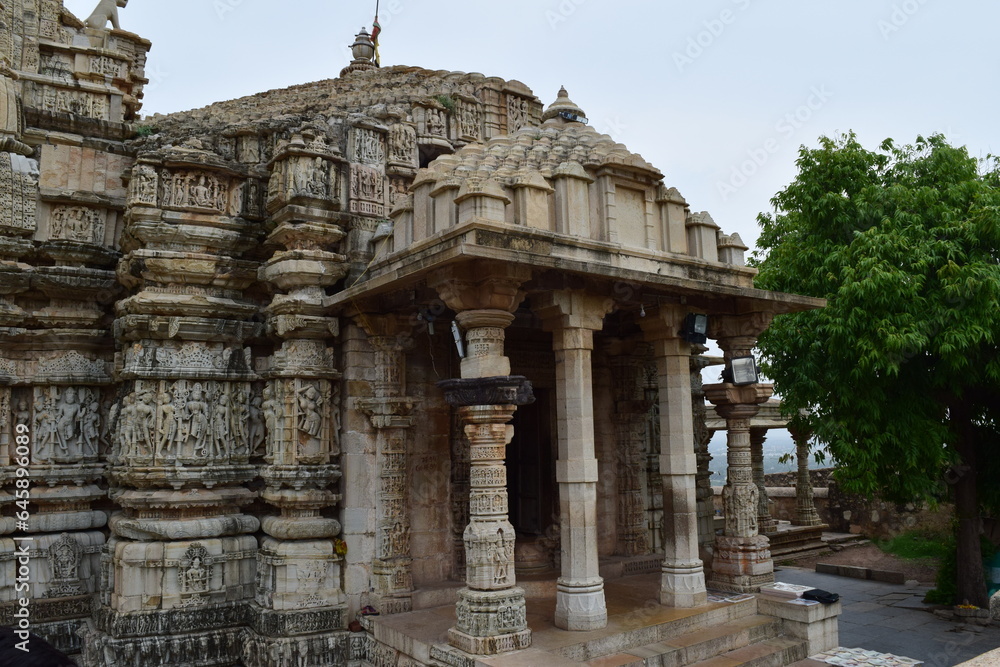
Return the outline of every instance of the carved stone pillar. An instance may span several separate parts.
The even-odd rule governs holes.
[[[466,355],[461,364],[461,379],[439,382],[449,404],[456,408],[470,447],[469,504],[469,523],[465,530],[466,588],[461,589],[456,607],[457,624],[449,630],[449,644],[469,654],[490,655],[528,648],[532,635],[527,623],[523,589],[516,586],[514,565],[515,531],[508,518],[507,476],[504,462],[507,446],[514,434],[510,423],[517,406],[533,401],[530,383],[524,378],[510,376],[510,361],[504,354],[504,328],[514,320],[512,313],[524,297],[519,285],[531,275],[527,269],[499,264],[484,263],[441,270],[429,280],[450,308],[457,311],[456,319],[465,333]]]
[[[265,383],[260,407],[266,429],[266,451],[260,473],[265,485],[261,497],[272,509],[263,519],[252,610],[258,619],[243,648],[246,662],[271,667],[311,660],[335,661],[343,658],[336,634],[346,630],[346,598],[342,589],[344,542],[340,539],[341,523],[332,516],[342,496],[336,488],[340,479],[341,384],[331,343],[339,334],[339,321],[326,315],[323,304],[325,289],[338,283],[348,271],[346,257],[338,252],[343,236],[339,166],[343,160],[321,132],[305,130],[279,145],[273,158],[266,202],[268,245],[279,248],[259,269],[257,278],[277,292],[265,309],[267,332],[276,349],[259,367]]]
[[[699,345],[693,345],[691,360],[692,407],[695,455],[697,463],[696,484],[696,495],[698,522],[699,555],[705,565],[710,564],[715,541],[715,523],[714,494],[711,483],[712,472],[709,468],[712,458],[708,448],[713,435],[706,425],[706,409],[702,370],[714,363],[703,354],[709,348]]]
[[[769,534],[777,531],[777,521],[770,514],[770,501],[766,489],[764,474],[764,462],[763,445],[766,440],[767,428],[751,427],[750,432],[751,460],[753,472],[753,480],[758,492],[758,531],[762,534]]]
[[[796,516],[795,525],[808,526],[818,526],[824,524],[817,511],[814,500],[814,491],[809,470],[809,457],[810,451],[809,442],[810,434],[808,430],[790,423],[788,429],[796,445],[797,467],[796,498]]]
[[[716,411],[727,421],[727,442],[728,478],[723,493],[726,532],[717,538],[709,586],[724,591],[751,592],[759,590],[760,585],[773,581],[773,566],[767,537],[758,531],[759,491],[753,479],[750,442],[750,421],[773,392],[772,386],[758,384],[739,386],[727,383],[704,386],[708,400],[716,406]],[[724,353],[728,370],[732,359],[749,355],[759,334],[770,323],[770,316],[760,314],[738,317],[710,317],[710,335],[716,337]]]
[[[677,336],[684,314],[678,309],[662,308],[639,321],[647,338],[653,345],[658,374],[661,429],[661,446],[660,469],[663,487],[664,559],[662,566],[660,604],[676,607],[693,607],[703,605],[707,598],[703,565],[698,552],[698,532],[695,476],[697,467],[694,451],[694,434],[692,404],[690,345]]]
[[[95,631],[86,638],[84,660],[90,667],[135,663],[154,664],[195,662],[216,666],[241,664],[247,607],[253,597],[259,519],[241,511],[257,495],[245,485],[257,475],[250,458],[260,424],[254,422],[254,373],[247,341],[262,334],[262,325],[249,321],[260,307],[243,292],[256,278],[257,263],[240,257],[257,242],[261,205],[247,193],[261,191],[243,169],[209,152],[191,149],[167,149],[141,155],[132,170],[118,278],[133,293],[116,304],[115,341],[121,346],[118,397],[108,421],[113,425],[109,496],[123,509],[108,521],[112,536],[102,563],[102,582]]]
[[[622,556],[634,556],[648,554],[650,547],[649,531],[646,522],[646,458],[643,451],[650,402],[645,400],[642,382],[645,369],[645,358],[634,350],[625,350],[622,343],[614,342],[606,346],[605,352],[610,356],[614,402],[614,412],[612,416],[615,432],[614,448],[617,465],[618,504],[617,531],[618,539],[616,553]]]
[[[555,625],[563,629],[584,631],[602,628],[608,624],[603,580],[599,574],[597,539],[596,490],[598,479],[598,462],[595,456],[591,351],[593,347],[593,333],[603,328],[603,318],[611,306],[609,300],[575,291],[558,291],[543,294],[533,300],[534,310],[542,320],[544,329],[552,332],[556,359],[558,448],[559,453],[556,470],[560,493],[561,546],[562,550],[561,575],[557,582]]]
[[[408,439],[413,420],[410,414],[414,406],[414,399],[405,396],[405,352],[412,347],[412,339],[398,332],[400,323],[396,317],[364,314],[354,318],[369,334],[369,340],[375,351],[375,380],[373,384],[373,397],[358,400],[357,405],[370,419],[376,434],[376,469],[377,473],[375,558],[372,565],[374,590],[366,604],[373,605],[382,615],[411,611],[413,587],[411,568],[412,562],[409,539],[410,525],[408,470]]]

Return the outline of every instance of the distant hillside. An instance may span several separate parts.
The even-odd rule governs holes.
[[[764,443],[764,473],[768,473],[793,471],[797,469],[797,464],[794,458],[795,445],[788,431],[784,429],[777,429],[768,431],[768,436]],[[716,432],[708,448],[713,458],[709,466],[713,473],[711,480],[712,486],[723,486],[726,481],[726,432]],[[780,463],[779,458],[787,454],[793,454],[792,460],[787,463]],[[830,464],[818,465],[811,456],[810,463],[810,468],[820,468]]]

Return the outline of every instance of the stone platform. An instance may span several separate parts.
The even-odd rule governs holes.
[[[621,666],[626,665],[669,665],[677,667],[689,665],[754,665],[785,666],[837,644],[836,620],[840,604],[829,607],[796,607],[782,604],[776,615],[772,602],[765,611],[753,595],[740,602],[716,602],[692,609],[664,608],[657,601],[659,574],[628,576],[605,583],[608,627],[586,632],[569,632],[554,627],[555,600],[527,596],[527,619],[533,635],[530,649],[489,657],[470,656],[448,646],[447,636],[456,619],[454,603],[397,615],[365,618],[365,623],[374,641],[373,652],[378,655],[395,654],[400,664],[510,667],[529,666],[559,667],[565,665]]]

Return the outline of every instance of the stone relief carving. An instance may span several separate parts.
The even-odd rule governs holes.
[[[460,134],[463,138],[477,140],[481,138],[482,131],[483,115],[481,107],[477,102],[462,100],[457,107],[457,111]]]
[[[360,163],[372,165],[382,165],[385,161],[385,139],[382,134],[373,130],[362,128],[355,128],[354,134],[355,160]]]
[[[88,207],[63,205],[53,208],[51,215],[51,238],[99,244],[103,242],[105,229],[105,211]]]
[[[447,131],[447,112],[445,111],[433,108],[427,108],[425,117],[426,129],[427,134],[434,136],[445,136]]]
[[[71,387],[36,387],[34,399],[34,450],[32,460],[36,463],[73,463],[97,459],[101,420],[100,396],[95,388]],[[26,423],[30,418],[25,401],[20,400],[16,417],[17,421]]]
[[[178,566],[178,578],[182,599],[181,606],[193,606],[205,604],[209,601],[208,595],[210,588],[214,561],[205,547],[196,541],[187,550],[184,558]]]
[[[158,179],[158,175],[155,169],[149,165],[141,164],[134,167],[132,171],[132,177],[129,185],[128,198],[129,204],[134,204],[155,206],[157,202]]]
[[[66,597],[86,594],[85,590],[81,583],[79,571],[83,553],[83,549],[80,544],[66,533],[62,533],[57,541],[50,545],[48,552],[48,558],[53,578],[46,593],[46,597]]]
[[[389,160],[392,162],[401,163],[407,165],[416,165],[416,131],[411,125],[400,123],[392,127],[390,131],[390,151]]]
[[[179,380],[173,381],[140,381],[133,392],[124,397],[119,411],[115,458],[125,457],[135,464],[152,464],[163,465],[181,462],[202,465],[232,461],[246,461],[248,454],[250,395],[243,383],[228,383]]]
[[[123,77],[127,69],[127,62],[123,60],[104,55],[91,56],[90,63],[90,69],[91,73],[100,74],[107,76],[118,77]]]
[[[514,96],[507,96],[508,124],[508,134],[515,132],[525,126],[529,123],[529,106],[526,99]]]
[[[385,188],[385,177],[381,171],[367,166],[354,164],[351,168],[351,203],[350,208],[352,212],[370,215],[384,215]]]
[[[108,95],[48,86],[34,86],[32,94],[32,104],[41,110],[59,113],[67,113],[102,120],[109,120]]]
[[[37,161],[12,153],[0,153],[0,228],[6,227],[15,229],[34,230],[36,225],[35,217],[37,204],[39,170]]]
[[[165,207],[191,208],[222,212],[228,208],[229,190],[229,180],[213,173],[194,171],[184,171],[172,172],[165,170],[160,174],[160,204]]]

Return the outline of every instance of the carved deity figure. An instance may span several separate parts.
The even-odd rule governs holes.
[[[148,456],[153,450],[153,426],[155,422],[155,409],[152,392],[146,391],[140,395],[133,408],[133,424],[134,434],[133,447],[134,455],[138,457]]]
[[[320,410],[323,401],[319,391],[314,385],[308,384],[298,390],[298,399],[299,411],[298,426],[299,430],[315,438],[319,437],[322,423]]]
[[[222,456],[231,438],[230,426],[232,417],[232,408],[228,394],[223,392],[217,397],[212,417],[212,431],[206,451],[206,457],[214,459]]]
[[[185,407],[187,426],[187,437],[194,439],[194,453],[205,449],[205,441],[209,438],[208,407],[203,388],[200,383],[196,383],[192,388]]]
[[[98,446],[100,441],[101,431],[101,427],[100,404],[95,394],[91,400],[84,403],[83,410],[81,417],[82,451],[83,456],[88,457],[94,457],[98,456]]]
[[[36,423],[35,430],[36,447],[34,460],[38,462],[46,462],[50,461],[55,452],[55,447],[58,441],[58,425],[56,411],[48,398],[43,395],[36,399],[34,409]]]
[[[175,409],[171,401],[171,397],[165,392],[159,392],[157,400],[156,417],[157,429],[156,436],[155,455],[158,460],[162,460],[165,452],[173,458],[175,457],[172,446],[177,437],[177,423],[175,415]]]
[[[264,387],[263,392],[263,401],[261,405],[264,418],[264,423],[267,433],[271,435],[272,439],[277,435],[278,417],[280,413],[280,403],[274,398],[274,389],[269,385]]]
[[[262,456],[265,442],[265,434],[264,430],[265,426],[263,405],[261,396],[255,393],[251,399],[248,407],[247,422],[248,431],[247,435],[250,451],[252,456]]]
[[[328,195],[328,177],[325,163],[321,157],[316,157],[314,166],[310,173],[310,178],[307,187],[309,194],[315,197],[324,198]]]
[[[508,97],[508,133],[511,133],[527,125],[528,119],[528,106],[527,101],[522,98],[512,97]]]
[[[56,542],[50,549],[51,560],[55,576],[59,579],[76,579],[77,575],[80,558],[79,547],[75,550],[70,543],[71,539],[64,533],[61,539]]]
[[[196,593],[208,591],[208,571],[203,564],[200,556],[195,556],[190,566],[185,572],[186,591]]]
[[[507,583],[510,561],[504,543],[504,539],[503,530],[498,527],[496,539],[490,543],[490,555],[491,559],[494,564],[494,585],[500,585]]]
[[[197,183],[191,188],[191,199],[196,206],[203,207],[213,207],[212,195],[211,191],[206,184],[206,179],[205,175],[201,175]]]
[[[110,21],[114,29],[119,30],[120,26],[118,12],[118,8],[123,8],[127,6],[128,0],[100,0],[97,6],[90,16],[86,20],[86,24],[88,28],[97,29],[104,29],[109,21]]]
[[[65,389],[56,410],[56,424],[57,440],[61,453],[65,455],[69,453],[69,446],[76,443],[80,419],[81,406],[76,388],[70,387]]]
[[[427,133],[431,135],[436,135],[443,136],[445,132],[445,124],[442,112],[436,109],[427,109],[426,122]]]

